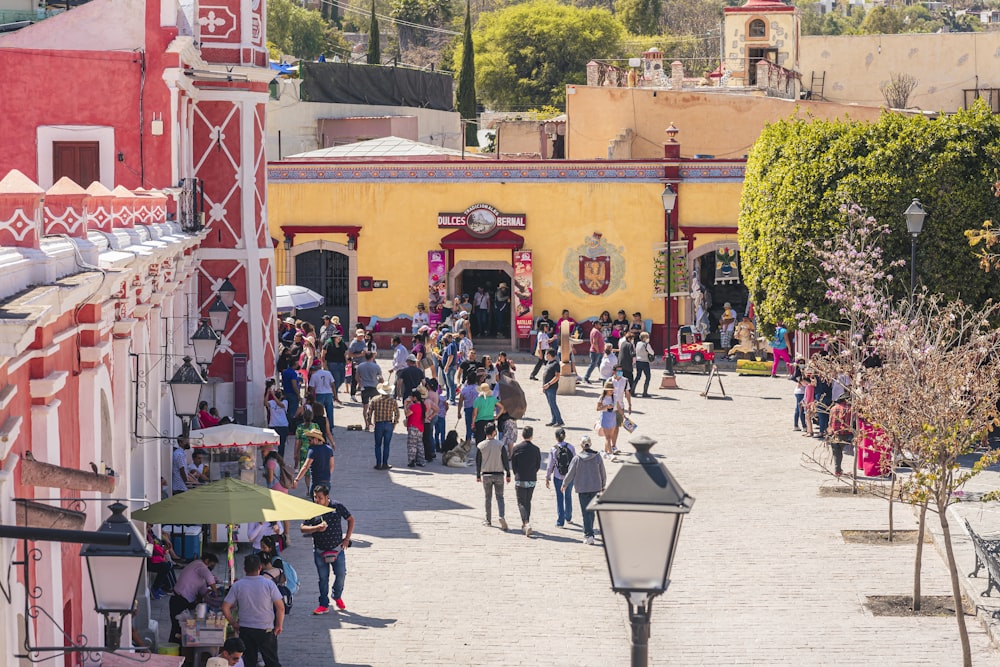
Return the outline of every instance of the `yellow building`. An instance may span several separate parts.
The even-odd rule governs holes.
[[[279,247],[278,282],[302,284],[326,296],[326,312],[338,315],[344,324],[376,318],[381,333],[407,328],[418,303],[436,304],[441,295],[472,294],[479,285],[495,290],[501,282],[513,287],[514,310],[504,328],[525,340],[531,319],[546,309],[555,321],[564,308],[578,321],[597,317],[603,310],[641,312],[658,345],[663,345],[666,316],[664,293],[665,271],[655,263],[666,238],[663,186],[668,182],[678,195],[671,220],[682,249],[670,291],[687,295],[690,270],[702,257],[713,273],[716,248],[735,248],[739,196],[744,172],[744,161],[681,159],[679,142],[666,144],[668,158],[619,161],[368,160],[363,162],[288,160],[269,164],[268,217],[271,233]],[[745,302],[743,284],[729,281],[728,288]],[[682,299],[679,316],[683,322],[693,318]],[[303,313],[317,319],[323,310]],[[702,282],[711,283],[703,268]],[[670,314],[675,327],[679,313]]]

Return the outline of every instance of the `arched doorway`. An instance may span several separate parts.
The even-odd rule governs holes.
[[[356,313],[356,295],[351,288],[355,276],[354,253],[345,246],[325,240],[304,243],[293,248],[294,268],[293,283],[311,289],[325,298],[324,306],[295,312],[297,317],[312,323],[318,329],[322,324],[322,315],[327,314],[338,317],[345,330],[353,326],[352,313]]]
[[[719,350],[720,340],[719,324],[725,303],[730,303],[739,320],[744,315],[749,298],[749,292],[741,279],[735,282],[725,281],[716,282],[716,250],[723,248],[737,248],[735,242],[720,242],[706,245],[692,252],[689,258],[689,266],[693,276],[696,268],[706,295],[705,300],[709,313],[710,332],[708,338]],[[694,323],[697,314],[689,311],[687,321]],[[737,249],[737,266],[739,266],[739,253]],[[687,308],[693,308],[689,299]]]

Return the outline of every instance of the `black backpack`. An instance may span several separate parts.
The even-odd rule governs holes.
[[[281,594],[285,609],[285,614],[290,614],[293,603],[293,596],[290,590],[285,583],[277,583],[285,578],[281,575],[276,579],[266,572],[262,572],[263,576],[266,576],[274,581],[280,594]]]
[[[557,445],[556,460],[556,466],[559,474],[565,476],[568,472],[570,464],[573,458],[573,454],[568,445],[562,444]]]

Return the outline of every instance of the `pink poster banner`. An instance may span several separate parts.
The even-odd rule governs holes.
[[[446,297],[447,291],[446,287],[447,279],[446,259],[444,251],[437,250],[428,251],[428,310],[430,326],[434,328],[441,320],[441,310]]]
[[[516,330],[518,338],[528,338],[532,329],[533,319],[533,303],[532,252],[528,250],[520,250],[513,253],[514,274],[513,285],[513,292],[516,311]]]

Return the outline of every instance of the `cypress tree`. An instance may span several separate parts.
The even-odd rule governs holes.
[[[475,83],[474,51],[471,30],[471,13],[470,0],[467,0],[467,6],[465,20],[462,61],[457,90],[457,109],[465,123],[465,145],[478,146],[477,131],[477,109]]]
[[[368,50],[367,53],[367,63],[371,65],[381,64],[380,43],[379,27],[375,12],[375,7],[374,0],[372,0]]]

